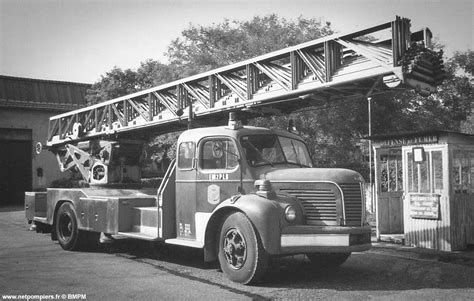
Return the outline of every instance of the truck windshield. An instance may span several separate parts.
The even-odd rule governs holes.
[[[241,137],[240,141],[248,163],[252,166],[272,165],[277,164],[292,164],[304,167],[312,167],[312,162],[305,144],[298,140],[286,137],[274,135],[252,135]]]

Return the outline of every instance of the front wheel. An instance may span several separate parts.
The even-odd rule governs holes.
[[[352,253],[308,253],[306,255],[314,267],[329,268],[333,267],[331,268],[337,267],[344,263],[349,257]]]
[[[98,233],[79,230],[77,220],[76,213],[74,207],[71,203],[63,203],[59,208],[56,217],[55,226],[55,230],[58,241],[61,246],[64,250],[73,251],[89,246],[91,242],[95,240],[98,241]]]
[[[220,230],[218,257],[221,268],[228,278],[233,281],[244,284],[257,283],[265,273],[268,266],[269,256],[264,249],[259,237],[248,218],[242,212],[236,212],[227,216]]]

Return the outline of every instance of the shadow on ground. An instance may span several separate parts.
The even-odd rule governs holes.
[[[263,288],[320,289],[329,289],[341,291],[376,291],[399,290],[413,290],[434,288],[443,289],[474,288],[474,277],[472,268],[468,267],[458,270],[459,267],[439,267],[437,263],[425,261],[417,261],[385,256],[379,254],[355,253],[340,268],[314,268],[304,255],[292,256],[272,259],[268,272],[259,287]],[[204,263],[202,250],[136,240],[118,240],[111,244],[100,246],[96,251],[117,254],[126,254],[127,258],[139,261],[146,259],[157,260],[206,271],[219,271],[218,263]],[[218,275],[209,275],[214,279],[226,277],[220,272]],[[231,284],[232,287],[240,284]]]
[[[185,265],[201,269],[205,269],[218,268],[217,263],[206,263],[203,259],[203,250],[172,245],[167,245],[163,243],[129,239],[119,239],[109,244],[101,244],[94,250],[96,251],[110,253],[119,253],[126,254],[132,257],[143,259],[143,258],[159,260],[177,264]]]
[[[0,206],[0,212],[8,212],[19,211],[23,211],[25,210],[23,205],[21,204],[12,204],[14,205],[6,204],[8,205],[4,205]]]

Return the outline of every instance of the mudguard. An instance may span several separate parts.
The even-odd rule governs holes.
[[[245,214],[250,220],[263,244],[264,249],[270,254],[280,254],[280,242],[282,223],[285,223],[284,218],[284,207],[288,204],[294,203],[290,199],[280,196],[270,199],[254,194],[234,196],[220,203],[214,210],[206,228],[205,243],[205,257],[206,261],[210,261],[216,259],[216,239],[218,235],[219,226],[230,212],[234,212],[239,211]]]

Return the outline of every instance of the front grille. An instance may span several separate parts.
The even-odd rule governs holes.
[[[362,195],[361,191],[360,184],[356,183],[350,184],[339,184],[342,190],[344,195],[345,215],[346,225],[361,225],[362,219]]]
[[[337,212],[336,199],[334,191],[330,189],[320,189],[316,190],[302,189],[280,189],[280,190],[296,197],[300,202],[304,208],[306,213],[306,218],[307,224],[311,225],[332,224],[336,224],[337,220]]]

